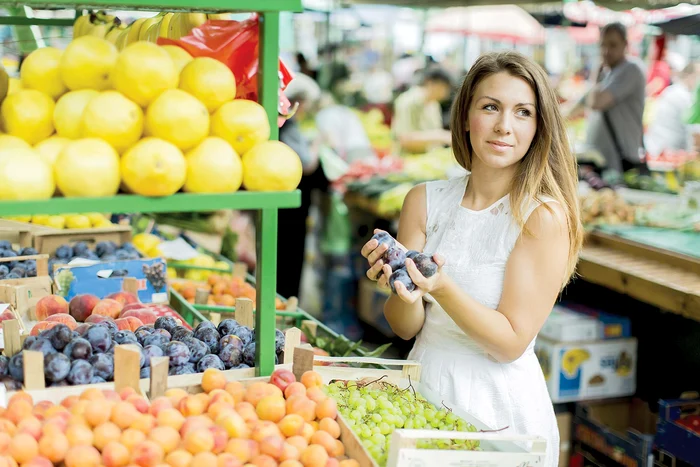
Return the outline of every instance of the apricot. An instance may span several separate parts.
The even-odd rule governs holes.
[[[259,444],[260,452],[262,454],[268,455],[274,459],[279,460],[283,453],[284,447],[284,441],[281,436],[269,436],[262,439]]]
[[[232,396],[235,404],[237,404],[244,400],[244,396],[246,391],[243,385],[238,381],[230,381],[224,386],[224,390]]]
[[[31,415],[26,417],[18,423],[16,429],[16,433],[25,433],[29,434],[33,437],[38,441],[42,434],[42,424],[37,417]]]
[[[251,439],[259,443],[265,438],[272,436],[281,436],[281,431],[274,422],[268,421],[259,421],[255,426],[252,431],[251,435]]]
[[[105,445],[102,451],[102,461],[105,467],[122,467],[128,465],[130,461],[130,453],[126,446],[123,445],[116,441],[111,441]]]
[[[152,429],[148,434],[148,438],[161,446],[165,454],[167,454],[177,449],[181,439],[179,432],[172,427],[168,426],[159,426]]]
[[[278,467],[305,467],[297,460],[286,460],[282,462],[281,462]]]
[[[311,445],[319,445],[323,447],[330,456],[335,449],[335,443],[336,439],[332,437],[329,433],[319,430],[314,433],[311,437]]]
[[[259,455],[254,457],[250,462],[253,466],[258,467],[277,467],[278,465],[274,458],[264,454]]]
[[[191,462],[190,467],[212,467],[216,466],[217,462],[217,456],[210,452],[200,452],[195,454]]]
[[[132,404],[136,410],[143,414],[149,413],[149,405],[147,400],[143,397],[137,394],[133,394],[127,397],[126,401]]]
[[[301,436],[308,442],[310,442],[311,438],[315,432],[316,431],[314,427],[309,423],[305,423]]]
[[[233,455],[243,463],[247,462],[259,453],[259,448],[258,443],[252,440],[239,438],[233,438],[228,441],[225,452]]]
[[[250,403],[245,401],[237,404],[235,407],[236,410],[239,414],[246,422],[257,421],[258,417],[254,406]]]
[[[302,436],[301,435],[297,435],[295,436],[289,437],[286,439],[286,443],[291,445],[295,447],[299,450],[300,453],[305,449],[307,448],[309,444],[307,440]]]
[[[209,368],[204,371],[202,378],[201,385],[203,390],[207,393],[211,392],[215,389],[223,389],[226,385],[226,379],[224,373],[217,369],[213,368]]]
[[[164,457],[164,453],[162,447],[151,440],[145,440],[138,444],[137,444],[131,453],[131,462],[142,467],[154,467],[158,464],[161,463]]]
[[[44,420],[46,412],[55,405],[49,401],[39,401],[34,407],[32,412],[36,418],[40,420]],[[4,411],[4,407],[2,410]]]
[[[296,394],[306,395],[307,389],[301,382],[291,382],[284,391],[285,398],[288,398]]]
[[[91,446],[93,443],[94,438],[94,434],[88,426],[81,424],[75,423],[77,424],[70,425],[66,430],[66,436],[69,442],[71,447],[82,445]]]
[[[36,456],[31,460],[22,464],[21,467],[53,467],[54,465],[49,459],[43,456]]]
[[[83,415],[86,421],[93,427],[100,425],[110,420],[112,409],[114,403],[110,401],[96,399],[88,402]]]
[[[334,438],[338,439],[340,437],[341,431],[339,424],[333,419],[329,418],[324,418],[319,421],[319,429],[328,433]]]
[[[329,453],[332,457],[336,457],[343,456],[345,453],[345,447],[343,443],[338,439],[335,440],[335,445],[331,452]]]
[[[337,418],[337,404],[334,399],[329,397],[322,401],[316,405],[316,415],[317,419],[330,418],[334,420]]]
[[[173,408],[164,408],[159,411],[157,417],[157,421],[158,425],[165,426],[169,426],[179,431],[185,422],[185,417],[177,410]]]
[[[130,427],[141,414],[136,409],[133,405],[126,401],[116,402],[112,408],[110,420],[123,430]]]
[[[341,461],[340,460],[339,467],[360,467],[360,465],[358,461],[354,459],[346,459]]]
[[[307,423],[316,419],[316,408],[317,404],[306,397],[302,395],[294,395],[286,400],[286,410],[287,414],[297,414],[303,417]]]
[[[309,370],[304,373],[301,378],[301,383],[308,389],[314,387],[319,387],[323,386],[323,381],[321,375],[313,370]]]
[[[188,395],[186,391],[180,388],[173,388],[169,389],[165,392],[165,396],[171,400],[173,407],[177,407],[180,400]]]
[[[149,414],[140,414],[131,425],[130,428],[134,428],[147,434],[158,424],[155,417]]]
[[[227,411],[219,416],[216,420],[217,425],[225,430],[227,434],[230,438],[247,438],[251,432],[245,421],[236,411]]]
[[[4,414],[4,418],[8,419],[10,421],[16,426],[24,419],[32,414],[33,407],[33,403],[25,398],[20,398],[13,401],[10,401]]]
[[[306,397],[318,404],[320,402],[324,400],[328,397],[323,391],[320,387],[313,387],[306,390]]]
[[[281,455],[279,459],[280,461],[289,460],[298,460],[301,452],[298,448],[291,444],[285,442],[283,446],[283,450]]]
[[[180,430],[180,434],[183,439],[191,432],[200,429],[205,429],[213,425],[212,420],[205,416],[194,416],[192,417],[188,417]]]
[[[103,389],[102,392],[106,400],[117,402],[121,400],[122,400],[118,392],[114,390],[110,389]]]
[[[95,467],[101,465],[102,461],[100,453],[93,446],[87,445],[77,445],[71,447],[66,454],[64,461],[65,467]]]
[[[210,404],[207,410],[207,415],[213,420],[218,420],[220,416],[221,416],[229,412],[233,412],[234,408],[232,404],[229,404],[225,402],[215,402]]]
[[[321,446],[312,444],[303,451],[299,459],[304,467],[325,467],[326,464],[329,458],[327,451]]]
[[[119,442],[125,446],[131,451],[138,445],[142,442],[146,440],[146,436],[143,432],[133,429],[129,428],[124,430],[120,437]]]
[[[324,467],[339,467],[339,462],[336,458],[332,457],[330,457],[327,461],[326,466]]]
[[[8,433],[0,432],[0,455],[4,455],[7,454],[12,437]]]
[[[208,405],[203,399],[194,395],[190,395],[181,399],[178,405],[178,409],[185,417],[201,415],[205,412]]]
[[[224,452],[217,456],[217,467],[242,467],[243,465],[241,461],[237,457],[232,454]]]
[[[27,433],[16,433],[10,441],[8,448],[8,453],[20,464],[27,462],[39,454],[38,441],[31,435]]]
[[[121,400],[125,401],[131,396],[137,394],[137,391],[132,387],[128,386],[123,388],[123,389],[119,391],[119,396]]]
[[[158,417],[159,412],[164,409],[173,408],[172,402],[166,396],[162,396],[157,398],[152,401],[149,407],[149,413],[154,416]]]
[[[275,422],[279,422],[286,414],[286,406],[285,401],[282,397],[274,396],[266,396],[259,401],[256,407],[256,413],[260,420],[267,420]]]
[[[48,435],[44,435],[39,441],[38,446],[39,454],[47,458],[53,463],[58,463],[64,460],[66,454],[70,447],[70,444],[67,437],[61,433],[53,433]]]
[[[61,401],[61,406],[66,407],[64,408],[70,409],[79,399],[79,397],[75,395],[72,395],[65,398]]]
[[[102,451],[107,444],[112,441],[119,441],[122,434],[121,430],[118,426],[111,422],[108,421],[101,424],[94,428],[93,433],[94,437],[93,444],[98,450]]]
[[[301,434],[305,421],[301,415],[295,414],[289,414],[284,417],[278,422],[278,426],[280,430],[285,437],[289,437]]]
[[[201,429],[195,429],[191,431],[184,436],[184,442],[183,444],[186,450],[193,454],[197,454],[203,452],[211,452],[215,442],[213,433],[209,430],[199,428]]]
[[[193,458],[193,455],[187,451],[183,449],[177,449],[166,455],[165,462],[172,467],[189,467]]]

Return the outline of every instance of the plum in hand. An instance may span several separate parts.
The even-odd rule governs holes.
[[[404,263],[405,263],[406,256],[404,251],[397,247],[391,247],[384,253],[383,258],[384,263],[390,266],[393,272],[394,271],[405,267]]]
[[[386,232],[381,231],[374,234],[370,240],[377,240],[378,244],[378,247],[386,243],[388,248],[394,247],[396,242],[392,236]]]
[[[412,292],[416,287],[409,275],[406,269],[398,269],[392,273],[389,279],[389,284],[393,293],[396,293],[395,282],[400,282],[407,288],[408,292]]]
[[[418,270],[424,277],[428,278],[432,276],[436,273],[438,269],[438,265],[432,258],[432,257],[426,254],[421,253],[412,258],[413,262],[414,260],[415,265]]]

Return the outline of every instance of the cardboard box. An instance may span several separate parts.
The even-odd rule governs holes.
[[[31,234],[34,232],[60,232],[59,230],[52,228],[40,225],[24,222],[19,222],[6,219],[0,219],[0,240],[7,240],[17,247],[31,247]]]
[[[553,341],[543,338],[537,338],[535,349],[546,380],[551,399],[556,403],[629,396],[635,394],[636,387],[637,339],[633,338],[570,343]]]
[[[691,428],[683,425],[692,419],[696,422],[700,422],[700,399],[659,400],[659,415],[657,429],[656,447],[667,457],[683,461],[693,465],[700,465],[700,427]]]
[[[579,314],[561,306],[556,305],[553,309],[539,333],[539,335],[548,339],[561,342],[571,342],[594,341],[600,339],[603,333],[602,323],[591,317]]]
[[[577,403],[574,421],[574,453],[571,466],[589,466],[612,467],[618,466],[633,467],[651,467],[653,463],[653,446],[656,415],[651,412],[647,404],[637,400],[615,400],[587,403]]]
[[[23,234],[23,243],[30,243],[22,246],[32,246],[40,253],[48,254],[53,256],[57,248],[65,244],[73,244],[79,242],[86,242],[92,250],[97,243],[104,241],[111,241],[119,245],[131,241],[132,235],[132,231],[130,226],[115,225],[111,227],[94,228],[86,229],[69,229],[59,230],[55,229],[34,231]],[[26,236],[32,240],[26,240]]]
[[[24,256],[8,258],[0,258],[0,263],[11,261],[32,259],[36,260],[37,272],[37,276],[15,279],[8,279],[0,280],[0,303],[8,303],[25,322],[36,320],[35,311],[37,303],[42,298],[53,293],[53,282],[49,276],[48,265],[48,255],[35,255],[33,256]]]
[[[613,339],[627,337],[631,337],[631,323],[629,318],[607,313],[577,303],[565,302],[562,305],[566,308],[577,313],[596,319],[602,324],[602,333],[598,339]]]

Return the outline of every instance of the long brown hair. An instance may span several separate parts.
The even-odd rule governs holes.
[[[536,96],[537,130],[527,153],[519,162],[510,193],[512,214],[523,229],[525,222],[523,211],[529,200],[536,200],[543,196],[551,197],[561,204],[567,217],[570,245],[565,285],[574,272],[583,240],[583,229],[581,224],[577,191],[578,186],[577,163],[570,149],[565,126],[556,96],[543,69],[538,65],[519,53],[509,51],[484,54],[476,61],[465,78],[452,109],[451,121],[453,150],[458,163],[467,170],[471,170],[473,151],[466,127],[470,107],[478,84],[487,77],[503,71],[528,83]]]

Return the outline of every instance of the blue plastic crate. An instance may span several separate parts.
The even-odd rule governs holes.
[[[692,465],[700,465],[700,434],[676,422],[690,415],[700,415],[700,399],[677,399],[675,400],[659,400],[659,417],[657,426],[656,447]]]

